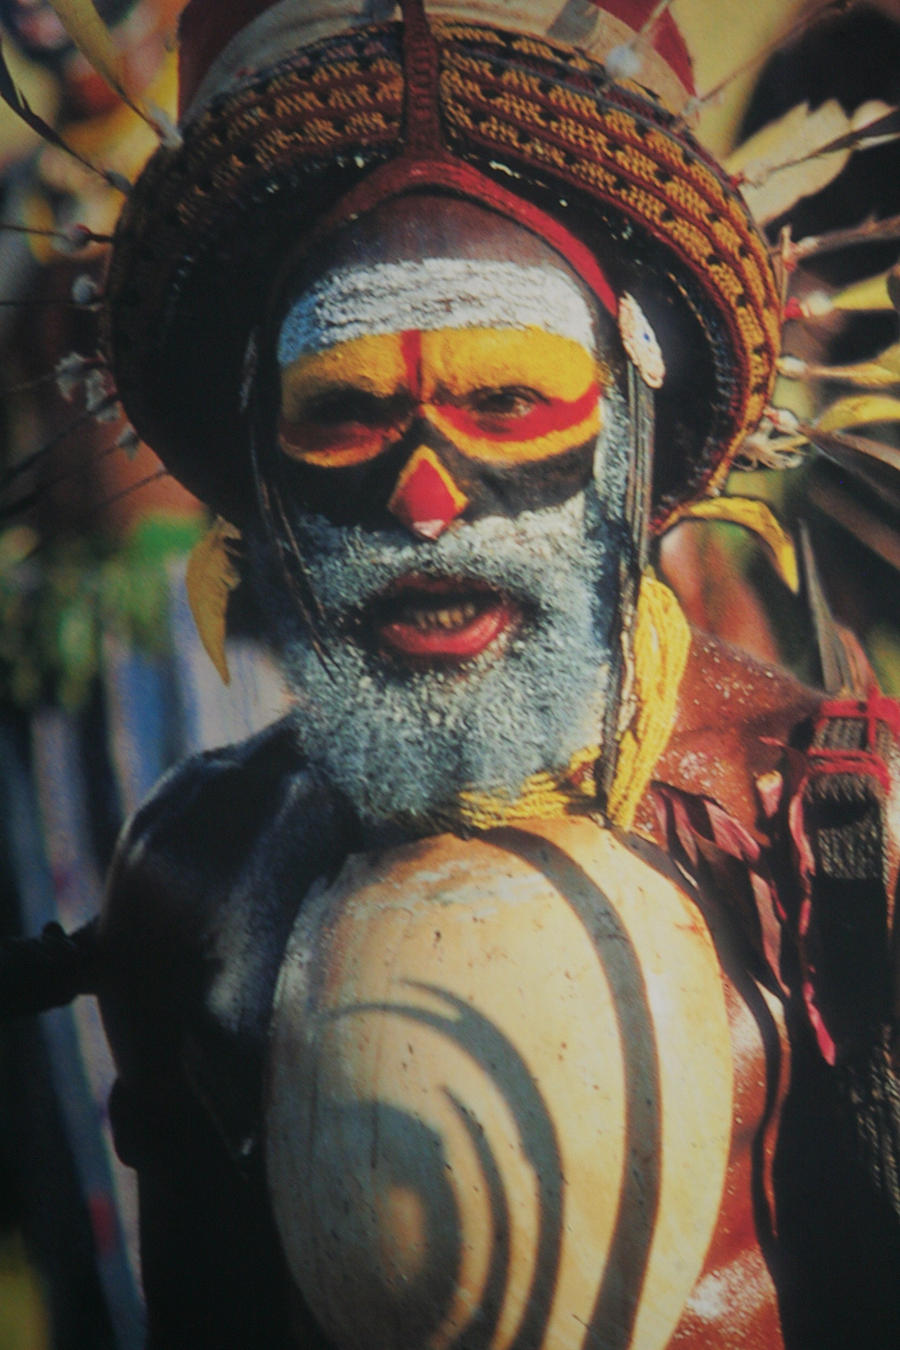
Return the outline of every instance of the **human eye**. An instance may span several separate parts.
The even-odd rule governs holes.
[[[395,395],[379,394],[358,386],[334,385],[285,400],[287,406],[282,407],[278,431],[280,448],[287,454],[300,461],[323,467],[339,467],[364,462],[379,453],[402,425],[405,413],[402,399]]]
[[[525,385],[484,386],[471,392],[466,398],[467,409],[477,422],[487,430],[502,430],[514,427],[516,423],[526,418],[539,407],[547,403],[546,397],[536,389]]]
[[[294,420],[323,431],[358,426],[375,429],[390,424],[395,414],[394,400],[383,397],[363,389],[350,387],[336,387],[311,396],[295,412]]]

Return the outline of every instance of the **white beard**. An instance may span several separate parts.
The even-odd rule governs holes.
[[[613,690],[617,650],[618,561],[624,541],[622,528],[605,517],[593,486],[562,504],[510,518],[490,517],[450,530],[433,543],[413,542],[403,530],[336,526],[321,517],[296,513],[291,522],[310,586],[321,610],[314,622],[324,664],[287,587],[267,536],[250,537],[250,554],[258,592],[297,700],[296,725],[302,750],[352,802],[364,825],[452,818],[461,792],[485,792],[515,799],[528,776],[540,771],[562,772],[580,749],[600,743],[605,706]],[[420,576],[466,578],[495,587],[522,605],[525,619],[519,629],[461,666],[415,668],[398,663],[361,643],[351,619],[360,607],[391,583],[413,572]]]

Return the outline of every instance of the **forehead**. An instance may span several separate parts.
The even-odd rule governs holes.
[[[554,249],[514,222],[474,203],[424,194],[391,201],[357,221],[301,266],[285,289],[278,328],[278,359],[281,366],[309,352],[367,335],[399,331],[462,328],[544,329],[593,349],[601,322],[598,305],[575,273]]]
[[[325,275],[300,295],[286,313],[278,335],[278,361],[282,367],[304,355],[356,339],[406,331],[430,332],[451,329],[539,330],[575,341],[588,350],[594,347],[594,317],[582,293],[563,272],[536,264],[523,266],[507,261],[472,260],[454,257],[348,267]]]

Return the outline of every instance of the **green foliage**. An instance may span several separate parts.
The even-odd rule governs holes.
[[[27,527],[15,526],[0,535],[0,699],[23,709],[48,700],[73,710],[83,705],[101,668],[104,642],[110,635],[144,652],[161,655],[167,650],[170,568],[175,560],[185,555],[202,531],[202,526],[180,517],[158,515],[145,519],[121,542],[102,536],[63,537],[35,551],[35,537]]]

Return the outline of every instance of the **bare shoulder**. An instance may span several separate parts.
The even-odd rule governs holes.
[[[353,824],[336,796],[302,761],[290,723],[285,720],[242,743],[195,756],[169,773],[123,830],[110,874],[100,930],[104,975],[103,1010],[120,1069],[145,1073],[164,1056],[169,1062],[190,1027],[208,1022],[212,1005],[223,998],[223,972],[241,971],[239,1002],[254,1003],[253,989],[266,979],[280,953],[276,950],[312,882],[338,868],[347,852]]]

